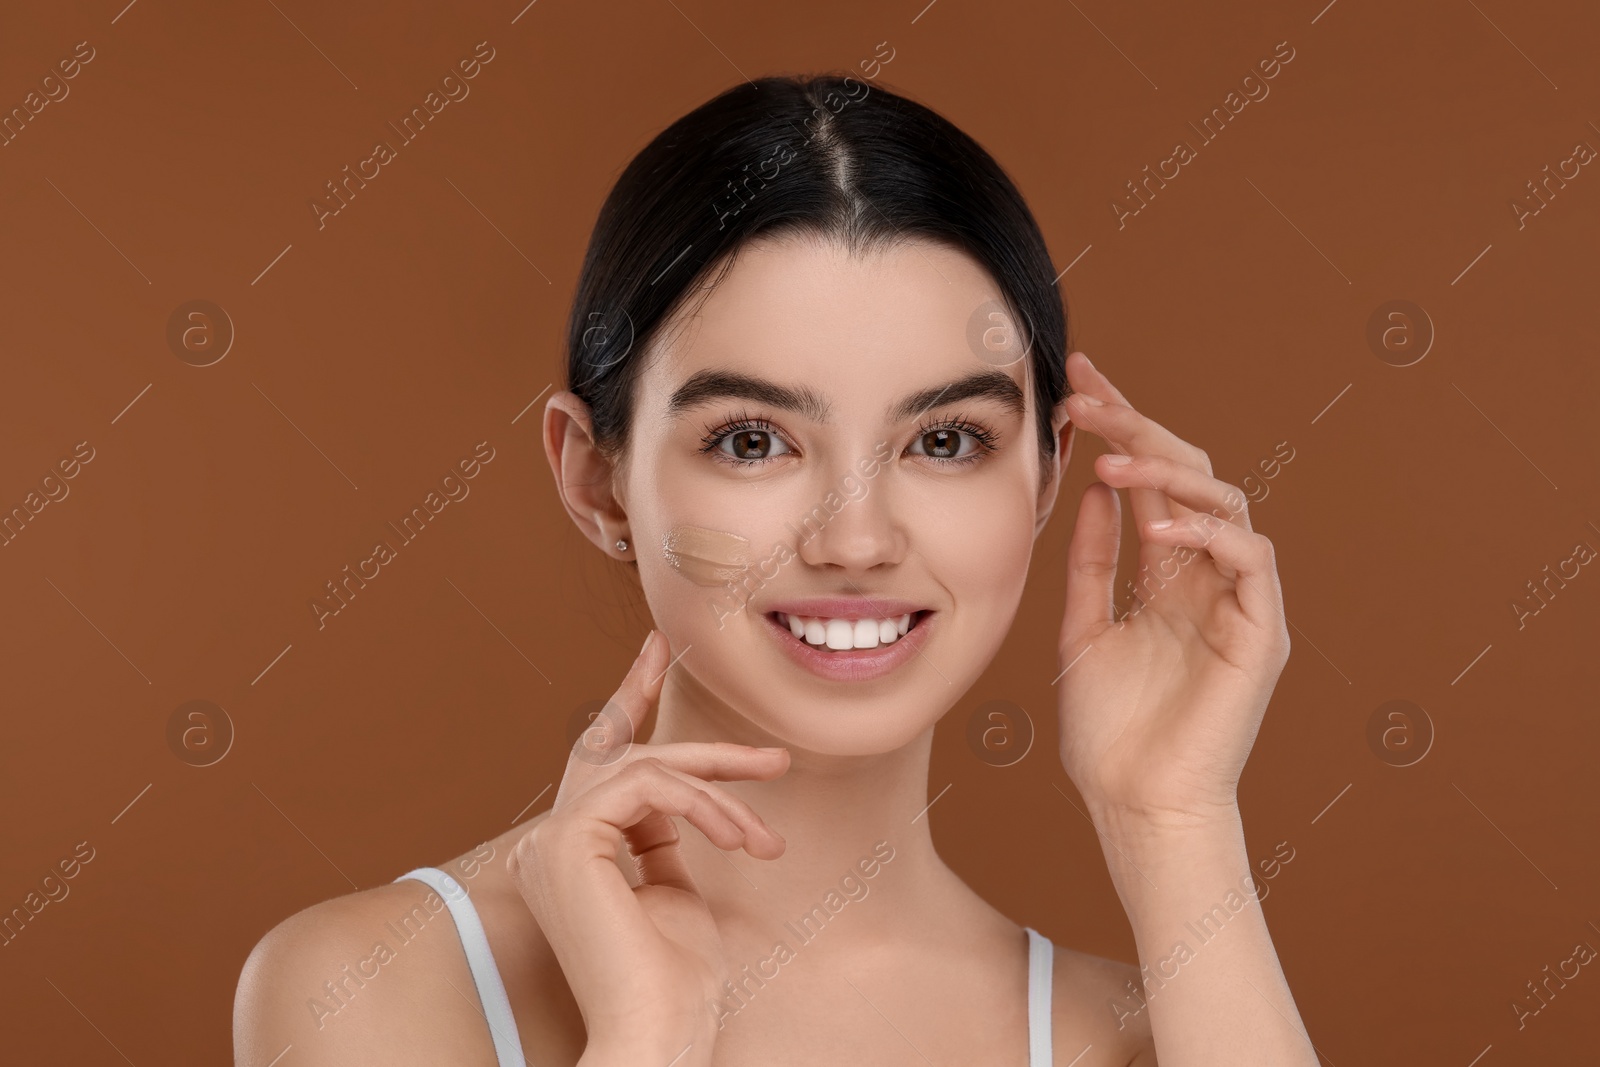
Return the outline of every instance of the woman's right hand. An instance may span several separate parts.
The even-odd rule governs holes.
[[[774,778],[788,769],[788,751],[724,743],[633,744],[635,733],[659,697],[668,651],[666,639],[653,630],[620,687],[571,752],[551,813],[517,842],[508,859],[508,871],[552,948],[583,1016],[588,1034],[584,1063],[674,1063],[674,1067],[709,1064],[718,1024],[711,1005],[722,996],[727,967],[719,932],[683,861],[674,816],[684,817],[722,850],[743,848],[755,858],[777,858],[786,843],[744,801],[709,782]],[[615,861],[624,842],[633,858],[642,884],[631,887]]]

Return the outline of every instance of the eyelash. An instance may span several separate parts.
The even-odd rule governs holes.
[[[752,417],[740,412],[730,416],[730,420],[715,427],[707,424],[699,452],[735,466],[744,467],[760,466],[780,457],[772,456],[753,460],[739,459],[722,452],[719,447],[724,439],[736,433],[753,430],[767,433],[777,437],[782,437],[770,421],[761,417]],[[915,439],[939,430],[956,430],[967,434],[975,439],[981,447],[970,455],[961,457],[927,457],[940,464],[955,467],[966,466],[984,458],[997,450],[1000,435],[995,431],[966,419],[964,415],[958,414],[950,418],[922,424],[916,431]]]

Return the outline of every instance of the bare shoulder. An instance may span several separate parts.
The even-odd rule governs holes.
[[[244,963],[235,996],[233,1018],[235,1063],[266,1067],[292,1046],[296,1065],[327,1065],[357,1062],[494,1064],[493,1045],[478,1009],[472,977],[444,901],[430,886],[416,880],[405,880],[319,902],[283,920],[259,940]]]
[[[1152,1035],[1143,1005],[1139,968],[1133,964],[1085,953],[1059,944],[1055,946],[1052,978],[1053,1059],[1056,1065],[1119,1067],[1155,1065]],[[1089,1054],[1076,1061],[1088,1045]]]

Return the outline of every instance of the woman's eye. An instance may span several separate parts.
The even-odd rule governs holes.
[[[976,439],[970,434],[956,428],[941,428],[928,431],[920,435],[914,442],[924,444],[927,450],[925,454],[937,459],[963,459],[978,451]],[[964,453],[960,451],[963,436],[973,443],[973,447]]]
[[[718,442],[718,449],[735,460],[753,462],[769,459],[788,451],[788,446],[771,431],[747,428],[735,430],[729,433]],[[774,452],[775,447],[782,449]]]

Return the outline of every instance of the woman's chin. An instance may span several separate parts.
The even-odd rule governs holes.
[[[797,700],[769,713],[765,707],[753,707],[743,715],[766,735],[776,739],[761,744],[778,744],[791,748],[791,759],[803,759],[808,756],[828,758],[862,758],[888,755],[904,749],[933,728],[939,716],[928,708],[900,709],[878,705],[868,713],[855,708],[843,713],[836,707]],[[771,701],[771,692],[762,695],[762,701]]]

